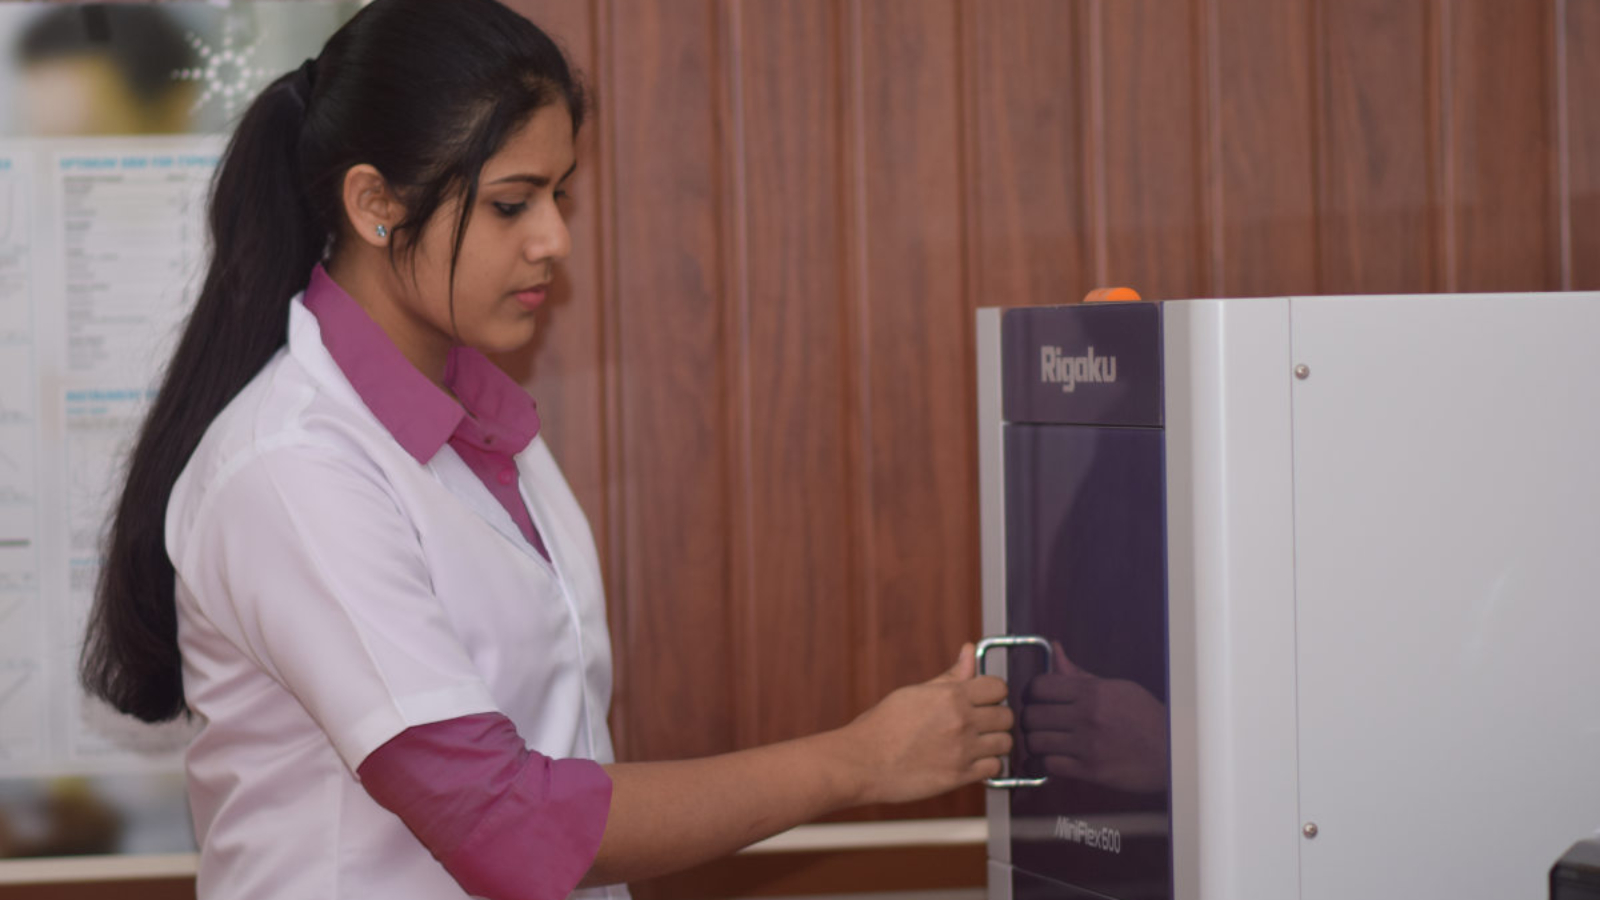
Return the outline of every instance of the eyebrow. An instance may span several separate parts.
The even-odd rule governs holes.
[[[497,179],[488,184],[495,185],[513,183],[525,183],[537,188],[548,186],[552,183],[549,176],[529,174],[516,174]],[[577,161],[572,164],[555,183],[565,182],[577,169]]]

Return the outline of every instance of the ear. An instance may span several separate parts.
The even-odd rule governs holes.
[[[343,179],[342,202],[345,214],[358,239],[375,247],[386,248],[392,238],[392,229],[404,216],[404,208],[379,171],[369,164],[359,164],[349,169]],[[385,234],[379,235],[379,225],[384,226]]]

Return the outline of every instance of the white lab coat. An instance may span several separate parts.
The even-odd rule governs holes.
[[[353,774],[368,754],[407,727],[495,709],[510,717],[531,749],[553,757],[614,758],[606,723],[611,687],[611,659],[598,559],[585,518],[545,444],[537,439],[516,458],[524,500],[554,562],[546,562],[522,537],[510,516],[448,444],[425,466],[417,464],[368,410],[322,344],[318,322],[296,299],[291,307],[289,343],[216,419],[180,477],[169,504],[165,536],[178,576],[177,597],[186,697],[204,725],[186,755],[190,802],[201,847],[198,894],[204,900],[327,900],[374,897],[396,900],[461,898],[465,893],[394,815],[374,803]]]

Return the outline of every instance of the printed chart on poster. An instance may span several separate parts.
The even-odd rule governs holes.
[[[124,456],[148,403],[205,262],[204,200],[223,145],[219,136],[0,141],[0,566],[0,780],[98,776],[102,784],[176,770],[193,726],[184,722],[148,727],[84,696],[74,673],[99,566],[101,539],[122,472]]]
[[[118,714],[83,692],[77,678],[78,656],[100,566],[102,541],[132,443],[207,265],[207,198],[231,125],[262,85],[308,58],[361,5],[356,2],[268,2],[65,5],[28,2],[0,4],[0,256],[0,857],[185,852],[194,849],[182,783],[182,750],[198,726],[188,720],[152,726]]]

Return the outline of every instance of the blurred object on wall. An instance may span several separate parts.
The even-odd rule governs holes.
[[[0,133],[0,137],[52,137],[106,135],[211,134],[227,132],[250,99],[272,79],[318,53],[324,39],[362,5],[356,0],[337,2],[238,2],[223,6],[198,2],[93,4],[28,2],[0,4]]]
[[[31,21],[14,43],[11,56],[20,89],[20,126],[24,134],[41,136],[180,133],[188,130],[191,110],[199,93],[197,82],[177,80],[173,74],[194,67],[198,57],[177,17],[158,5],[57,5]]]
[[[88,779],[80,777],[64,777],[41,784],[41,791],[25,809],[28,822],[15,825],[5,817],[7,811],[0,808],[0,858],[94,855],[114,852],[119,845],[125,823],[122,814],[103,798]]]

